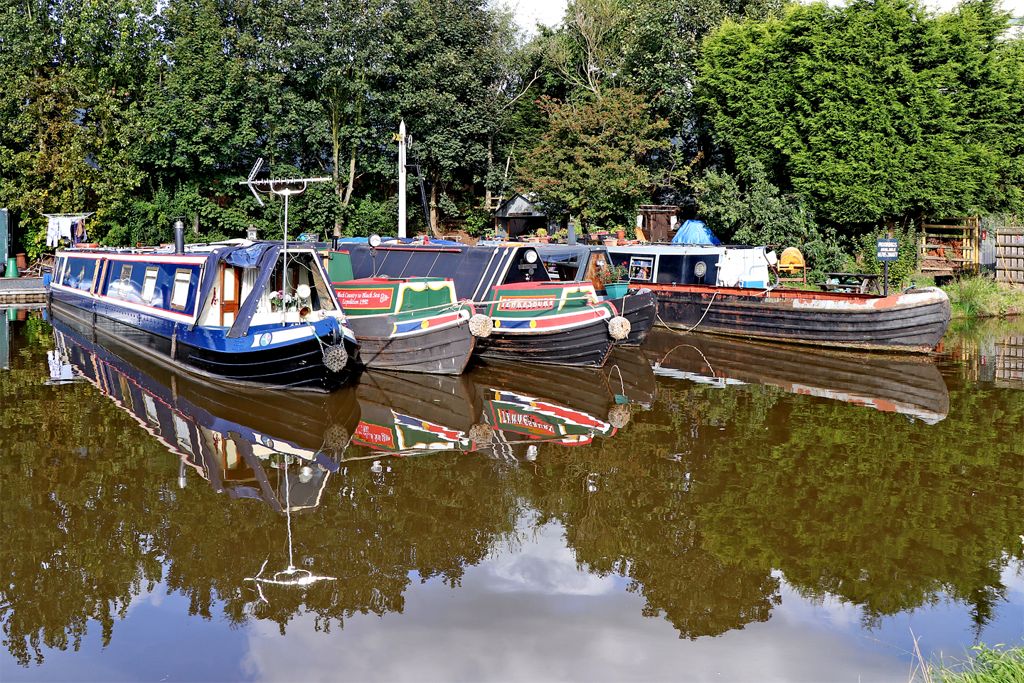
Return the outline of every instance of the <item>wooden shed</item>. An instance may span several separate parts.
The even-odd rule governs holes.
[[[494,231],[502,233],[510,239],[548,226],[548,218],[542,207],[522,194],[515,194],[501,203],[494,214]]]
[[[679,226],[679,219],[680,207],[673,205],[641,205],[638,210],[637,227],[643,230],[645,236],[651,242],[670,242]]]

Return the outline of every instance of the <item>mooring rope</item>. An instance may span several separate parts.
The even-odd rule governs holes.
[[[680,334],[687,334],[691,332],[701,324],[708,313],[717,296],[718,292],[716,290],[713,295],[700,319],[692,326],[685,330],[679,330],[671,327],[661,318],[660,314],[656,314],[656,318],[661,324],[663,326],[673,332]]]

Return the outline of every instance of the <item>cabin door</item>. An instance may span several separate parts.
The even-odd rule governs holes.
[[[222,294],[221,307],[221,326],[230,326],[235,322],[239,307],[241,280],[241,273],[239,268],[225,265],[221,272],[220,290]]]
[[[605,267],[610,265],[605,254],[598,252],[592,252],[589,256],[587,267],[582,279],[591,282],[596,290],[604,290],[601,278],[601,272]]]

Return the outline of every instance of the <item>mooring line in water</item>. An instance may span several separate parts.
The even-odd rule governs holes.
[[[675,350],[682,347],[688,347],[694,349],[702,358],[714,377],[718,377],[716,372],[701,350],[697,347],[689,344],[678,344],[665,353],[660,360],[655,363],[655,368],[660,368],[665,359]]]

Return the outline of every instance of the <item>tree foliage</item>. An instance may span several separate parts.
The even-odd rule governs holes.
[[[541,105],[548,118],[548,128],[525,158],[520,169],[523,179],[549,209],[559,213],[566,211],[579,218],[585,226],[628,222],[630,213],[651,193],[657,178],[647,163],[652,156],[667,150],[668,143],[664,136],[668,123],[652,115],[645,99],[629,90],[614,88],[587,97],[563,102],[547,98]]]
[[[1019,41],[1000,41],[1008,21],[991,0],[972,0],[947,15],[932,16],[912,0],[856,0],[845,6],[831,7],[823,3],[791,6],[779,17],[739,22],[728,20],[705,43],[700,68],[699,95],[717,139],[733,159],[758,159],[781,190],[800,194],[820,219],[838,225],[905,222],[929,215],[961,215],[1019,203],[1021,147],[1024,131]]]

